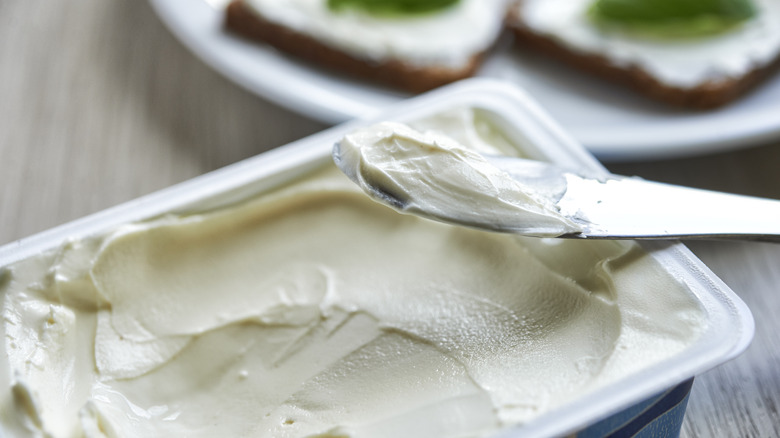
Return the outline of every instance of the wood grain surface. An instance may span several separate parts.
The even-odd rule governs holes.
[[[274,106],[232,84],[199,61],[168,32],[144,0],[0,0],[0,245],[216,169],[323,129],[323,125]],[[773,437],[780,433],[780,245],[744,242],[690,242],[689,247],[747,302],[756,318],[756,337],[744,355],[697,378],[683,429],[684,437]],[[780,138],[772,144],[727,153],[667,161],[615,164],[608,166],[617,173],[700,187],[780,199]]]

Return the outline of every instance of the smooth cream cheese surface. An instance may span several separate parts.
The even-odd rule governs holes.
[[[378,17],[356,10],[333,11],[328,8],[326,0],[246,0],[247,4],[265,19],[311,37],[354,56],[378,61],[394,59],[414,65],[436,65],[459,69],[467,64],[473,56],[489,49],[502,30],[506,8],[506,0],[461,0],[451,7],[432,13],[406,17]]]
[[[617,65],[639,67],[668,85],[689,88],[708,82],[738,78],[754,69],[764,67],[777,57],[780,52],[780,2],[773,0],[754,0],[758,11],[756,16],[735,29],[721,34],[698,38],[662,40],[625,34],[615,31],[600,30],[587,18],[587,10],[593,0],[524,0],[518,4],[523,22],[528,28],[540,34],[550,36],[575,51],[600,55]]]
[[[188,436],[351,437],[481,437],[525,421],[682,351],[697,339],[704,326],[703,310],[688,289],[633,243],[523,238],[451,226],[401,213],[370,200],[331,165],[307,177],[243,203],[200,214],[166,216],[146,222],[122,226],[103,235],[67,242],[58,249],[13,264],[0,272],[3,315],[0,408],[3,429],[9,436],[98,437]]]
[[[423,132],[399,123],[386,122],[360,129],[348,134],[339,142],[340,168],[366,192],[401,211],[448,222],[482,228],[497,229],[511,223],[512,231],[527,235],[554,237],[583,231],[581,227],[560,214],[553,203],[491,164],[479,153],[438,132]]]

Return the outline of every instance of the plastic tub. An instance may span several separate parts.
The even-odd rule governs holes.
[[[523,153],[532,158],[547,160],[595,174],[603,174],[607,171],[582,147],[561,130],[524,92],[512,86],[489,80],[468,80],[399,104],[371,120],[347,123],[169,188],[7,245],[0,248],[0,267],[59,246],[68,239],[85,237],[107,231],[121,224],[151,218],[162,214],[204,210],[238,201],[292,180],[312,169],[329,164],[332,145],[346,133],[361,125],[383,120],[412,120],[461,104],[485,109],[504,132],[523,145]],[[753,335],[753,318],[744,303],[681,244],[666,242],[642,242],[643,246],[673,275],[685,283],[700,302],[707,317],[704,333],[695,343],[678,355],[597,390],[519,426],[505,430],[497,435],[503,437],[532,437],[573,435],[582,437],[618,435],[623,436],[675,436],[679,434],[693,377],[736,356],[746,348]]]

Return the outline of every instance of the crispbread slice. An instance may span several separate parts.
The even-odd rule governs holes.
[[[780,53],[771,63],[753,69],[740,76],[702,81],[694,86],[686,87],[669,84],[636,64],[619,63],[602,53],[581,51],[568,46],[550,34],[541,34],[525,24],[522,14],[521,0],[509,10],[507,22],[514,34],[518,45],[529,49],[538,51],[583,71],[624,86],[650,98],[675,106],[696,109],[711,109],[723,106],[743,96],[780,66]]]
[[[312,37],[266,19],[255,11],[242,0],[234,0],[227,7],[225,24],[229,30],[250,39],[266,43],[280,50],[320,66],[361,78],[381,83],[414,93],[426,91],[473,75],[481,63],[486,51],[471,55],[465,65],[456,67],[429,65],[421,66],[410,63],[402,59],[387,59],[379,61],[357,57],[322,42]]]

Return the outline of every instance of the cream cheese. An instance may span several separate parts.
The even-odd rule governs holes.
[[[506,0],[461,0],[453,6],[438,12],[417,16],[395,18],[379,17],[352,10],[335,12],[329,9],[326,0],[246,0],[253,10],[265,19],[311,37],[353,56],[375,61],[398,60],[414,65],[427,66],[441,66],[456,69],[467,65],[473,56],[486,50],[491,46],[502,30],[506,7]]]
[[[120,227],[0,269],[3,342],[0,381],[0,420],[9,436],[98,437],[130,436],[437,437],[485,436],[530,419],[685,350],[705,328],[703,309],[687,288],[632,242],[522,238],[453,226],[398,213],[371,200],[331,165],[293,183],[238,204],[198,214],[172,215]],[[494,137],[471,133],[480,144]],[[435,117],[422,124],[436,125]]]
[[[339,167],[366,192],[375,198],[404,212],[457,224],[504,230],[504,224],[511,224],[511,231],[526,235],[553,237],[580,232],[582,228],[561,214],[553,203],[491,164],[479,153],[438,132],[421,132],[403,124],[387,122],[357,130],[345,136],[339,143]]]
[[[707,82],[738,78],[754,69],[766,66],[780,54],[780,2],[773,0],[754,0],[758,11],[756,17],[733,30],[722,34],[693,39],[671,40],[652,39],[599,29],[587,18],[587,10],[593,0],[522,0],[517,6],[524,25],[536,33],[550,37],[575,51],[603,56],[616,65],[624,67],[637,66],[665,84],[685,88],[692,88]]]

